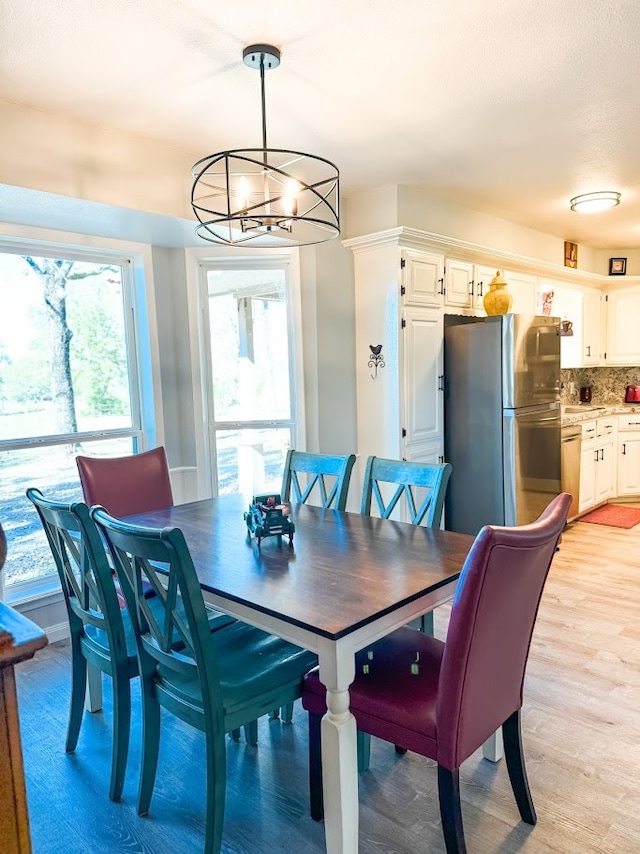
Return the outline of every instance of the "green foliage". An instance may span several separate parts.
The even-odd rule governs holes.
[[[71,362],[77,399],[81,401],[82,415],[88,417],[123,415],[129,413],[129,395],[126,351],[122,317],[122,300],[119,282],[111,281],[96,287],[96,283],[87,282],[70,284],[67,305],[69,323],[73,331],[71,346]]]

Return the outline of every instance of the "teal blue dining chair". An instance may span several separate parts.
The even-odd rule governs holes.
[[[326,508],[344,511],[346,507],[351,475],[356,458],[354,454],[341,456],[320,454],[298,451],[291,449],[286,454],[281,491],[281,500],[285,502],[308,503]],[[293,715],[293,706],[281,709],[282,719],[286,722],[290,722]],[[278,712],[274,711],[271,716],[277,716]]]
[[[105,508],[112,516],[120,518],[130,515],[173,506],[174,502],[168,463],[164,447],[160,446],[141,453],[115,457],[76,456],[76,463],[85,502],[90,506],[99,505]],[[206,610],[213,630],[234,620],[208,606]],[[245,735],[248,742],[255,746],[257,742],[257,720],[246,726]],[[241,737],[238,730],[231,735],[236,741]],[[153,591],[147,588],[146,595],[153,595]]]
[[[333,456],[292,450],[287,451],[284,468],[281,495],[282,501],[294,501],[298,503],[309,503],[332,509],[345,510],[347,501],[351,473],[356,459],[354,454],[343,456]]]
[[[139,674],[134,636],[127,612],[121,610],[112,574],[102,542],[85,504],[63,505],[46,499],[38,489],[28,488],[27,496],[37,510],[52,553],[63,591],[70,631],[72,676],[69,720],[67,729],[66,752],[73,753],[76,748],[82,723],[87,677],[87,661],[111,678],[113,687],[113,740],[109,797],[113,800],[120,800],[124,783],[129,743],[130,717],[130,680]]]
[[[80,502],[67,505],[46,499],[40,490],[32,487],[27,490],[27,496],[37,511],[50,547],[63,591],[70,631],[72,675],[69,718],[65,750],[70,754],[76,750],[82,723],[87,680],[87,665],[91,664],[111,678],[113,691],[113,732],[111,774],[108,796],[113,800],[120,800],[124,783],[128,753],[131,711],[130,680],[138,676],[137,650],[129,613],[120,600],[123,594],[117,583],[102,540],[86,504]],[[216,611],[207,611],[209,631],[214,631],[235,621],[226,615]],[[159,605],[151,596],[149,607],[157,613]]]
[[[206,807],[205,854],[220,854],[226,791],[226,753],[225,734],[239,728],[278,707],[290,704],[301,695],[303,677],[317,662],[316,656],[272,635],[238,621],[212,634],[208,629],[204,601],[188,547],[181,530],[177,528],[157,529],[135,526],[109,516],[102,508],[94,507],[91,513],[106,539],[131,614],[137,646],[142,689],[143,737],[138,811],[142,816],[149,812],[158,764],[162,708],[187,724],[204,733],[206,766]],[[161,606],[160,615],[152,610],[149,599],[142,594],[143,583],[151,585]],[[184,614],[175,608],[178,595],[184,604]]]
[[[361,514],[371,516],[373,504],[375,513],[385,519],[390,518],[395,511],[402,518],[402,513],[411,524],[438,528],[441,524],[445,496],[452,469],[449,463],[431,464],[369,456],[365,467],[361,503]],[[370,738],[368,734],[358,731],[358,764],[360,771],[369,768]],[[411,623],[411,627],[433,636],[434,632],[433,612],[429,612]],[[407,752],[399,747],[395,747],[398,753]]]

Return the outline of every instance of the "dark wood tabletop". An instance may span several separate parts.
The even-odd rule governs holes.
[[[291,515],[296,527],[292,547],[286,538],[266,537],[258,548],[255,538],[248,538],[243,514],[249,507],[249,498],[234,494],[128,517],[127,521],[153,527],[178,527],[184,532],[202,589],[335,640],[416,599],[457,579],[473,540],[471,536],[305,505],[291,505]]]

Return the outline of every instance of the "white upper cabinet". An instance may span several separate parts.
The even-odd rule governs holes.
[[[600,365],[604,357],[604,350],[603,317],[606,318],[606,304],[601,293],[593,290],[585,290],[583,294],[583,324],[582,347],[582,365]]]
[[[473,265],[469,262],[454,260],[448,258],[445,263],[446,270],[445,275],[445,303],[450,306],[457,306],[463,308],[472,308],[474,286],[473,275]]]
[[[536,313],[547,313],[571,324],[570,330],[565,330],[561,340],[561,368],[576,368],[601,364],[604,348],[602,332],[602,318],[605,304],[599,291],[584,288],[564,287],[559,281],[541,279],[539,283]]]
[[[640,312],[640,288],[635,288],[619,291],[609,291],[607,301],[607,336],[606,357],[605,364],[610,365],[640,365],[640,330],[639,326]]]
[[[444,289],[444,270],[445,262],[444,255],[414,250],[406,248],[401,251],[402,295],[406,304],[440,307],[443,303]]]
[[[473,307],[475,308],[477,313],[485,315],[483,300],[485,295],[489,289],[489,284],[496,274],[497,270],[494,266],[478,265],[474,265],[473,303]]]
[[[502,271],[503,276],[513,297],[511,312],[518,314],[527,314],[532,315],[536,313],[536,294],[538,282],[537,277],[529,274],[517,272],[508,271]]]

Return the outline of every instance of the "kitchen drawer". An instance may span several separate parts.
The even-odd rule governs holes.
[[[597,432],[597,423],[594,419],[593,421],[585,421],[581,423],[582,431],[582,440],[583,446],[587,442],[596,438]]]
[[[607,416],[597,419],[596,425],[596,434],[598,437],[616,434],[617,420],[614,416]],[[640,416],[638,416],[638,421],[640,424]]]
[[[618,430],[623,431],[640,431],[640,413],[630,413],[627,415],[618,415]]]

